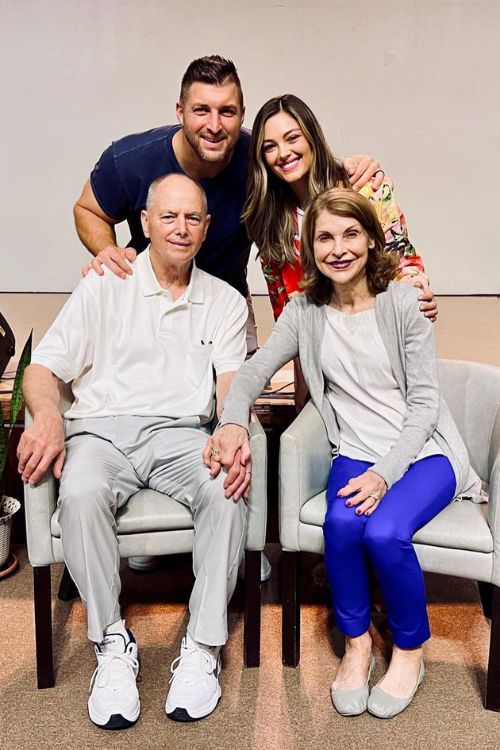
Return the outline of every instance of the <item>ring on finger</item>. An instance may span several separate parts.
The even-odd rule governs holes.
[[[219,449],[214,447],[214,448],[211,449],[211,453],[210,454],[212,458],[214,458],[220,456],[220,451]]]
[[[378,501],[380,499],[378,495],[374,494],[372,494],[372,493],[367,496],[370,497],[374,499],[376,501]]]
[[[385,173],[383,169],[380,168],[374,172],[373,177],[374,177],[379,173],[383,173],[381,174],[385,176]]]

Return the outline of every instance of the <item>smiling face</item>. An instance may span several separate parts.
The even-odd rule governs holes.
[[[280,179],[288,183],[295,190],[299,187],[307,187],[307,177],[313,162],[313,153],[311,147],[297,121],[288,112],[282,111],[267,119],[264,126],[262,152],[266,163],[273,173]]]
[[[190,267],[191,261],[198,251],[206,235],[210,218],[207,214],[201,190],[192,180],[182,175],[170,175],[157,185],[145,211],[140,214],[144,233],[151,241],[150,254],[151,260],[156,273],[159,266],[176,268],[181,271]]]
[[[324,209],[318,215],[314,229],[313,245],[315,262],[320,272],[336,286],[343,288],[353,288],[359,285],[366,285],[366,267],[369,249],[374,247],[375,243],[369,236],[358,220],[352,217],[338,216]]]
[[[184,100],[176,105],[177,118],[183,127],[183,134],[186,141],[200,161],[215,164],[221,164],[229,161],[238,140],[243,122],[244,112],[240,102],[240,93],[236,83],[230,81],[219,86],[198,82],[191,83]]]

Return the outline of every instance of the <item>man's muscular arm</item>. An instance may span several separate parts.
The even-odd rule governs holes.
[[[106,265],[115,275],[124,278],[133,272],[126,260],[133,261],[136,256],[136,251],[132,248],[121,248],[116,243],[116,236],[114,225],[118,222],[103,211],[96,199],[89,180],[86,180],[82,192],[74,207],[74,215],[76,230],[81,241],[84,245],[95,257],[92,262],[83,266],[81,275],[85,276],[92,267],[99,275],[103,274],[101,266]]]
[[[26,404],[33,416],[33,423],[22,434],[17,451],[17,456],[19,460],[18,470],[22,477],[23,481],[34,484],[41,479],[52,463],[54,477],[60,478],[65,457],[63,420],[58,407],[60,398],[60,392],[59,388],[62,383],[49,369],[41,365],[32,364],[25,371],[23,382],[23,392]]]

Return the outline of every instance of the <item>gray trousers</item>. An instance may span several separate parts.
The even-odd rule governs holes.
[[[227,604],[236,586],[238,566],[243,554],[246,528],[246,505],[242,499],[237,504],[223,495],[224,472],[212,480],[200,457],[208,436],[197,418],[173,420],[154,418],[120,416],[87,419],[67,420],[65,424],[67,456],[60,483],[59,520],[65,562],[87,609],[89,640],[100,642],[105,628],[120,618],[119,596],[121,588],[119,573],[120,560],[116,533],[115,514],[134,493],[146,487],[165,493],[192,509],[194,524],[193,570],[196,578],[189,603],[190,617],[188,629],[193,639],[208,645],[223,645],[227,639]]]

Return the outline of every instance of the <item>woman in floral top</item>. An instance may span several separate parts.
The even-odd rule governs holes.
[[[247,198],[243,215],[250,236],[257,245],[276,320],[289,300],[301,291],[300,284],[303,275],[300,257],[300,235],[303,211],[314,195],[332,186],[351,187],[345,168],[333,157],[316,117],[303,101],[292,95],[284,95],[267,101],[256,116],[252,131]],[[387,177],[376,191],[370,181],[359,190],[372,203],[385,233],[387,251],[400,254],[398,280],[407,280],[422,289],[422,312],[433,320],[437,314],[436,304],[429,288],[422,260],[409,240],[404,216],[394,196],[392,183]]]

